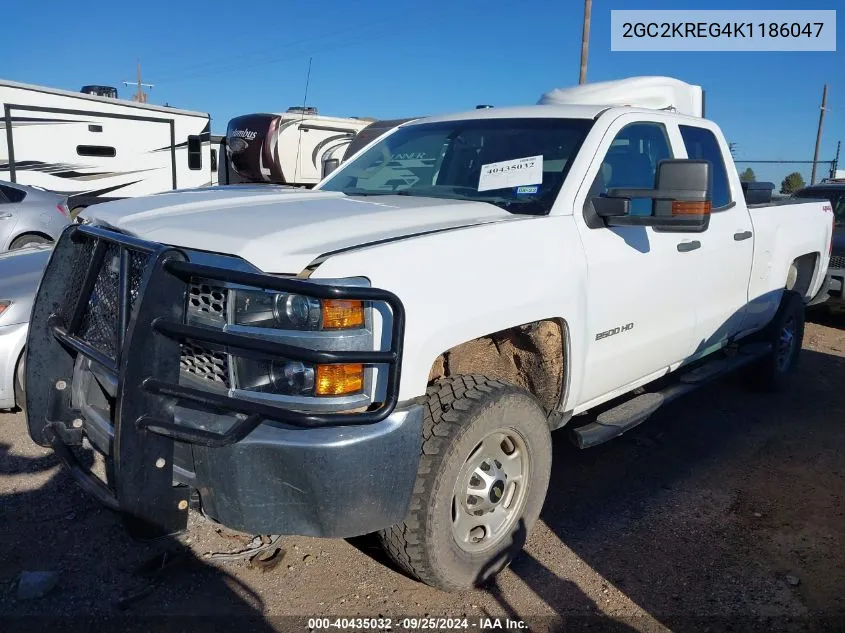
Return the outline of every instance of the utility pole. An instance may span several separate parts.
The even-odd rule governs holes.
[[[582,34],[581,55],[579,79],[579,85],[586,83],[589,40],[591,16],[591,10],[592,0],[585,0],[585,4],[583,25]]]
[[[817,165],[819,158],[820,147],[822,132],[823,122],[826,110],[826,104],[828,87],[825,83],[824,86],[822,100],[820,111],[815,149],[810,184],[815,184],[816,179]]]
[[[141,103],[146,103],[148,98],[147,93],[143,91],[142,87],[153,88],[155,84],[143,83],[142,84],[140,60],[137,65],[137,80],[134,82],[130,82],[124,81],[123,84],[127,86],[134,85],[136,86],[136,92],[132,99],[135,101]]]

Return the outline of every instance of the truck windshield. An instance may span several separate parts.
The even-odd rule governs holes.
[[[584,138],[592,125],[592,120],[548,118],[503,118],[466,120],[418,124],[398,129],[355,159],[339,168],[331,178],[319,186],[320,190],[342,192],[351,196],[400,195],[489,202],[513,213],[540,215],[548,213]]]

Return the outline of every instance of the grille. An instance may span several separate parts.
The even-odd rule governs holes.
[[[86,308],[83,317],[79,331],[81,338],[97,349],[113,359],[117,359],[117,335],[119,292],[119,248],[114,245],[109,245]]]
[[[228,357],[225,352],[209,348],[196,342],[187,342],[182,345],[180,361],[181,370],[195,377],[228,387],[229,383]],[[188,290],[188,300],[187,311],[189,316],[201,317],[223,325],[226,321],[228,293],[227,288],[217,285],[205,283],[201,280],[192,280]]]
[[[78,331],[79,337],[114,361],[119,356],[118,343],[120,268],[120,258],[121,248],[113,243],[106,247],[105,256],[83,314]],[[68,285],[65,304],[65,317],[67,323],[71,317],[69,311],[73,309],[95,247],[97,240],[88,240],[75,263],[73,273],[73,281]],[[148,256],[129,249],[129,306],[130,315],[137,299]]]
[[[228,355],[224,352],[210,349],[193,342],[184,342],[181,347],[180,366],[181,370],[196,377],[229,387]]]
[[[225,322],[227,302],[227,290],[223,287],[194,281],[190,284],[188,299],[188,305],[189,311],[211,317]]]
[[[845,268],[845,256],[834,256],[830,258],[829,268]]]

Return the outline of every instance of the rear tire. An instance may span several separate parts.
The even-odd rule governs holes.
[[[23,248],[27,246],[45,244],[49,244],[53,242],[53,240],[44,236],[35,234],[26,234],[18,237],[12,241],[9,247],[9,251]]]
[[[382,545],[390,557],[408,574],[432,586],[449,591],[480,585],[506,567],[522,548],[530,530],[539,515],[547,492],[552,460],[552,446],[548,424],[543,409],[533,396],[518,387],[479,375],[465,375],[440,379],[428,388],[425,406],[422,452],[415,485],[406,519],[379,534]]]
[[[762,332],[760,339],[770,344],[773,348],[766,356],[749,368],[749,376],[753,387],[768,391],[779,391],[786,388],[797,366],[803,343],[806,307],[800,294],[790,290],[785,290],[778,310],[772,321]]]

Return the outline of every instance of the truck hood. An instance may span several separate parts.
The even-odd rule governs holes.
[[[180,247],[237,255],[268,273],[298,273],[320,256],[341,250],[426,233],[493,222],[526,219],[487,203],[391,195],[383,196],[347,196],[341,193],[279,188],[267,186],[263,189],[229,187],[166,193],[93,205],[87,209],[87,219],[113,226],[143,239]]]

